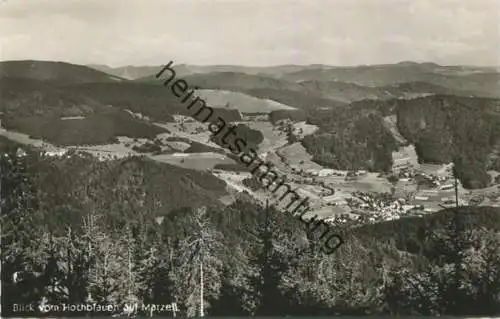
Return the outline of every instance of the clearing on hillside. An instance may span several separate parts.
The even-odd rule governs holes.
[[[213,90],[203,89],[197,91],[197,94],[206,101],[207,105],[214,107],[226,107],[229,109],[235,109],[245,113],[269,113],[276,110],[292,110],[294,108],[275,101],[253,97],[243,93],[219,90]]]

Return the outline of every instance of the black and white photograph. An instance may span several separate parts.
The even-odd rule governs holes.
[[[0,318],[263,318],[284,317],[353,318],[425,317],[500,318],[500,0],[0,0]]]

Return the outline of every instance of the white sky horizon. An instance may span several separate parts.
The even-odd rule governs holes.
[[[104,0],[5,0],[0,3],[0,60],[32,60],[61,61],[76,64],[101,64],[113,67],[163,65],[172,59],[176,64],[207,65],[271,66],[321,64],[331,66],[349,66],[393,64],[405,61],[436,63],[440,65],[500,66],[500,0]]]

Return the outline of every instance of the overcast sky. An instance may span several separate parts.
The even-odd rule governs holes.
[[[408,60],[419,61],[430,61],[442,64],[500,65],[500,0],[261,0],[0,0],[0,60],[32,59],[65,61],[83,64],[95,63],[113,66],[128,65],[161,65],[172,59],[178,63],[205,64],[276,65],[281,64],[313,64],[348,65],[390,63]]]

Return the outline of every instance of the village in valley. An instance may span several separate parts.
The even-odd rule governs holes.
[[[238,111],[242,120],[232,124],[243,124],[262,133],[265,138],[259,146],[259,157],[273,165],[275,170],[284,176],[297,193],[310,199],[309,204],[311,208],[305,218],[316,215],[326,221],[335,222],[357,221],[363,224],[396,219],[411,216],[423,216],[457,204],[455,196],[455,181],[452,174],[452,163],[444,165],[418,163],[417,155],[413,145],[403,146],[393,154],[393,164],[391,172],[385,173],[368,172],[367,170],[339,170],[327,168],[315,163],[300,142],[301,138],[316,131],[316,127],[305,122],[293,122],[289,120],[281,120],[273,124],[269,119],[269,111],[280,107],[275,105],[266,109],[265,104],[261,105],[253,113],[247,111],[252,107],[247,105],[244,112]],[[47,156],[63,156],[68,151],[92,154],[102,161],[131,156],[144,155],[154,160],[186,168],[210,172],[227,183],[228,191],[234,195],[220,200],[226,204],[231,203],[238,193],[245,192],[259,201],[273,200],[273,196],[268,190],[248,187],[244,181],[252,179],[252,174],[244,170],[242,165],[228,156],[230,152],[210,140],[208,125],[182,115],[174,115],[175,122],[165,123],[153,122],[158,126],[167,129],[169,133],[161,133],[154,139],[119,137],[117,143],[104,145],[56,147],[49,143],[31,138],[21,133],[8,131],[2,128],[0,133],[13,140],[44,149]],[[500,207],[500,182],[484,189],[465,190],[457,180],[458,205],[491,206]],[[151,121],[140,113],[128,112],[145,121]],[[499,181],[499,173],[491,171],[492,179]],[[189,150],[194,142],[200,150]],[[226,102],[221,108],[235,107]],[[19,148],[19,154],[23,155],[24,151]],[[208,97],[214,98],[213,92]]]
[[[2,1],[0,37],[0,134],[1,318],[140,317],[208,318],[283,317],[406,317],[431,316],[500,317],[500,73],[498,37],[499,0],[404,0],[228,1],[46,0],[42,1]]]

